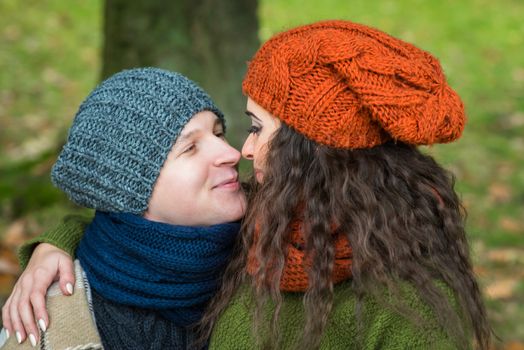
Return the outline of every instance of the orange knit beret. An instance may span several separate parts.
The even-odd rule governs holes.
[[[389,140],[396,140],[415,145],[426,145],[453,141],[461,135],[465,122],[464,106],[460,98],[448,84],[438,60],[427,52],[378,30],[348,21],[335,20],[320,22],[295,28],[274,36],[261,47],[250,62],[243,84],[243,92],[258,104],[288,125],[318,143],[337,148],[367,148],[379,145]]]

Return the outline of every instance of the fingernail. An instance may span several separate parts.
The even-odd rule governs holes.
[[[73,293],[73,287],[71,283],[67,283],[66,285],[66,289],[71,296]]]
[[[22,338],[21,334],[17,331],[15,332],[17,341],[20,345],[22,342]]]
[[[5,328],[6,338],[9,339],[10,335],[9,331],[10,330],[6,329]]]
[[[34,335],[32,334],[30,334],[29,337],[30,342],[32,346],[32,347],[36,347],[36,339]]]
[[[43,319],[39,319],[38,323],[42,331],[45,332],[46,330],[46,325]]]

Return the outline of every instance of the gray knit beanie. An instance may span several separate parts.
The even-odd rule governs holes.
[[[180,74],[154,68],[140,68],[123,71],[112,76],[98,85],[81,105],[70,128],[67,142],[64,146],[52,170],[51,176],[53,183],[67,194],[72,201],[79,205],[107,212],[123,212],[141,214],[147,209],[152,190],[167,156],[181,131],[194,115],[205,110],[212,111],[224,122],[224,117],[207,94],[193,82]]]

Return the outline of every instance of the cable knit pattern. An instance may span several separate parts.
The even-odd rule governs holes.
[[[308,270],[311,266],[311,259],[306,256],[305,247],[305,242],[301,220],[294,220],[291,225],[291,233],[289,242],[286,246],[286,255],[285,264],[280,283],[280,290],[287,292],[305,292],[309,286]],[[332,237],[335,249],[335,257],[332,275],[332,280],[334,285],[347,280],[351,277],[352,250],[346,235],[339,232],[334,232]],[[259,229],[257,228],[253,245],[249,250],[247,271],[251,276],[255,275],[259,266],[257,256],[257,245],[259,234]]]
[[[195,114],[207,110],[212,111],[224,122],[224,117],[206,93],[193,82],[180,74],[156,68],[140,68],[123,71],[114,75],[97,86],[81,105],[76,115],[66,143],[52,171],[52,182],[67,194],[72,201],[81,206],[109,212],[124,212],[141,214],[146,210],[154,185],[167,156],[183,128]]]
[[[243,83],[243,92],[257,103],[287,124],[315,142],[337,148],[370,148],[392,139],[415,145],[425,145],[450,142],[461,136],[465,122],[464,106],[459,96],[449,86],[438,60],[429,53],[378,30],[353,22],[336,20],[320,22],[299,27],[275,36],[262,46],[249,64],[247,73]]]

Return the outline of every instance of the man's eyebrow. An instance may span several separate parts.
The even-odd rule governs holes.
[[[180,144],[184,142],[188,139],[201,132],[201,129],[195,129],[185,133],[181,134],[177,139],[176,144]],[[223,126],[222,122],[221,120],[217,118],[214,123],[214,127],[219,126],[217,125]]]
[[[253,112],[247,110],[246,112],[245,110],[245,114],[249,117],[251,117],[259,121],[260,122],[262,122],[260,118],[256,116]]]
[[[223,126],[223,124],[221,120],[217,118],[216,117],[214,124],[214,128],[218,126],[224,127]]]
[[[192,137],[196,134],[200,132],[200,130],[198,129],[196,129],[180,135],[177,140],[176,142],[177,144],[185,142],[188,139]]]

